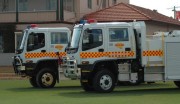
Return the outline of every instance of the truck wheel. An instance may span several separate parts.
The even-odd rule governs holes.
[[[115,77],[114,76],[110,71],[106,70],[102,70],[98,72],[97,72],[94,78],[93,82],[93,86],[95,90],[99,92],[106,93],[113,91],[113,90],[115,86]]]
[[[36,81],[38,86],[42,88],[53,88],[55,86],[56,82],[56,76],[54,72],[49,68],[43,68],[42,71],[41,69],[37,75]]]
[[[28,79],[30,80],[29,81],[30,83],[33,87],[37,88],[38,86],[36,82],[36,77],[32,77]]]
[[[94,90],[93,86],[89,85],[89,83],[87,82],[81,82],[81,85],[84,90],[88,92],[89,91],[94,91]]]
[[[174,83],[179,89],[180,87],[180,81],[174,81]]]

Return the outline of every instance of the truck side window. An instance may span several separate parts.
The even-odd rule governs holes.
[[[129,41],[128,30],[127,28],[110,28],[109,31],[109,38],[110,40],[108,41],[113,42],[125,41]]]
[[[51,35],[51,44],[67,44],[68,42],[68,36],[67,32],[52,32]]]
[[[28,38],[27,47],[27,51],[31,51],[42,48],[45,46],[45,37],[44,33],[30,33]]]
[[[84,51],[97,47],[101,46],[103,43],[103,37],[102,30],[100,29],[93,29],[89,30],[85,30],[83,35],[82,46],[82,51]]]

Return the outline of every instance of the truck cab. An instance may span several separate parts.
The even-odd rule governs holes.
[[[58,62],[59,58],[66,55],[65,49],[68,43],[70,37],[71,31],[67,28],[63,27],[55,28],[40,28],[35,24],[33,24],[29,26],[24,30],[22,39],[20,47],[16,50],[16,54],[13,58],[13,64],[15,73],[22,76],[23,77],[29,77],[31,85],[34,87],[36,87],[49,88],[54,87],[55,84],[59,79],[58,75],[59,77]]]

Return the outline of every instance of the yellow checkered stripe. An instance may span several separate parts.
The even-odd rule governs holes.
[[[27,53],[25,53],[25,58],[36,58],[49,57],[53,57],[51,58],[57,57],[56,53],[54,52],[43,52],[45,53],[41,52],[31,52],[33,53],[29,52]],[[66,56],[66,52],[59,52],[59,55],[62,56]]]
[[[147,51],[143,51],[143,56],[161,56],[159,57],[163,56],[163,50],[145,50]]]
[[[123,58],[124,57],[132,57],[136,54],[132,51],[123,51],[121,52],[81,52],[80,55],[81,58],[93,58],[108,57],[119,58],[119,57]]]

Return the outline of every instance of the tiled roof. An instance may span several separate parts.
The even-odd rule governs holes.
[[[173,24],[180,25],[180,23],[179,21],[172,18],[151,10],[140,7],[134,5],[122,3],[120,3],[111,7],[100,10],[86,15],[85,16],[84,18],[86,19],[90,19],[91,18],[95,19],[100,22],[105,22],[122,21],[131,21],[135,20],[140,21],[147,21],[151,20],[156,21],[167,23]]]

